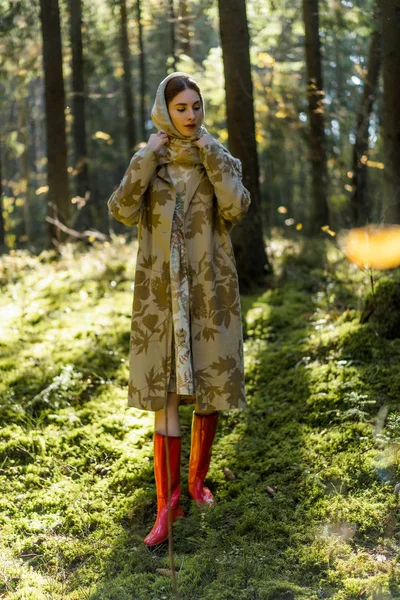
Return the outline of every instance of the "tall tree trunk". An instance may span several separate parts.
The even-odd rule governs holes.
[[[177,59],[176,46],[175,19],[174,0],[169,0],[169,13],[170,35],[170,56],[172,60],[172,66],[174,71],[178,70],[177,69]]]
[[[120,10],[120,16],[121,54],[123,65],[124,74],[123,78],[125,107],[127,124],[127,133],[128,155],[130,159],[134,151],[134,148],[136,144],[136,131],[134,115],[135,115],[134,98],[132,91],[131,62],[131,57],[130,53],[127,23],[127,11],[126,0],[119,0]]]
[[[3,195],[2,174],[2,145],[1,132],[0,135],[0,250],[5,247],[5,227],[3,215],[3,199],[4,193]]]
[[[381,37],[379,31],[374,31],[371,36],[368,60],[367,72],[365,77],[363,94],[360,102],[360,106],[357,119],[356,139],[353,148],[352,171],[351,215],[353,227],[363,225],[369,220],[370,214],[370,206],[367,183],[367,165],[369,134],[368,136],[370,117],[373,103],[375,98],[381,61]]]
[[[179,0],[178,30],[177,35],[179,46],[179,54],[184,54],[190,57],[191,48],[190,44],[189,27],[190,17],[187,0]]]
[[[247,22],[245,0],[231,0],[229,3],[223,0],[219,0],[220,31],[224,65],[227,119],[230,151],[243,162],[243,183],[251,194],[252,202],[246,216],[232,231],[232,240],[234,248],[239,278],[243,291],[263,281],[265,273],[269,266],[265,250],[261,216],[259,178],[259,168],[255,135],[255,126],[253,100],[253,91],[249,51],[249,36]]]
[[[30,105],[28,105],[29,115],[28,134],[28,139],[31,140],[30,147],[31,180],[33,191],[38,187],[37,151],[37,144],[40,143],[40,138],[39,133],[37,130],[37,118],[36,114],[37,98],[37,79],[32,79],[29,83],[29,91]]]
[[[66,133],[65,124],[65,97],[62,67],[62,53],[59,8],[58,0],[40,0],[40,14],[43,44],[43,59],[45,94],[46,118],[47,160],[48,198],[48,217],[57,218],[65,225],[70,225],[70,208],[68,186]],[[63,236],[60,231],[55,225],[49,222],[48,227],[49,242],[62,240]]]
[[[345,10],[341,0],[335,0],[334,11],[335,19],[334,26],[333,39],[334,47],[336,68],[335,66],[336,89],[336,96],[334,106],[335,115],[339,123],[339,130],[338,143],[339,151],[336,160],[341,167],[345,166],[344,158],[345,152],[346,141],[344,133],[343,117],[344,109],[344,76],[342,66],[343,51],[342,42],[343,31],[345,27],[345,18],[344,14]]]
[[[73,171],[76,177],[76,194],[82,198],[86,198],[87,205],[80,209],[75,227],[79,229],[86,229],[92,224],[93,218],[90,208],[92,202],[90,198],[88,163],[86,136],[85,101],[84,84],[84,66],[82,36],[82,15],[81,0],[68,0],[70,16],[70,36],[72,52],[72,97],[73,131],[75,162]]]
[[[24,192],[23,209],[23,219],[26,246],[31,247],[32,241],[32,231],[30,197],[30,174],[29,165],[28,146],[27,113],[30,108],[26,106],[27,102],[27,98],[21,98],[20,103],[20,114],[19,124],[20,140],[24,148],[21,156],[22,172],[22,179]]]
[[[335,35],[334,41],[335,49],[335,60],[336,66],[335,70],[337,91],[335,107],[335,111],[339,124],[339,137],[338,141],[339,151],[338,161],[343,167],[344,163],[343,157],[345,152],[346,139],[345,139],[342,115],[343,111],[343,97],[344,99],[343,90],[343,73],[341,65],[341,57],[343,52],[341,46],[341,41],[339,36]]]
[[[319,231],[321,227],[329,223],[329,215],[327,199],[327,171],[324,126],[324,97],[322,77],[321,54],[319,31],[319,15],[318,0],[303,0],[303,11],[305,30],[305,46],[308,82],[307,90],[309,110],[310,128],[309,144],[312,173],[312,199],[310,221],[308,228],[308,233],[315,234]]]
[[[44,101],[42,93],[42,84],[39,78],[32,81],[32,90],[31,95],[33,103],[31,118],[31,137],[32,143],[33,161],[35,172],[35,187],[39,187],[42,183],[44,178],[43,175],[43,162],[44,146],[43,139],[45,135],[43,128],[43,120],[42,116],[45,110],[44,105]]]
[[[387,223],[400,223],[400,82],[400,45],[399,41],[400,23],[400,0],[380,0],[379,4],[381,12],[382,24],[383,76],[384,84],[384,102],[383,129],[386,194],[385,202],[386,208],[384,218]]]
[[[138,33],[139,53],[140,88],[140,110],[141,132],[142,140],[145,141],[147,136],[146,125],[146,107],[145,103],[146,87],[146,81],[145,58],[143,36],[143,32],[141,8],[141,0],[136,0],[137,12]]]

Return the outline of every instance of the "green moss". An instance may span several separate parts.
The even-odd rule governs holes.
[[[174,552],[182,600],[260,600],[368,598],[378,600],[400,597],[399,532],[399,510],[394,489],[400,478],[398,459],[400,427],[400,340],[385,338],[373,322],[359,322],[359,300],[369,286],[365,274],[346,264],[334,245],[276,240],[275,278],[271,289],[241,299],[246,328],[245,357],[248,409],[221,413],[208,479],[218,503],[212,511],[197,510],[187,496],[187,471],[190,447],[191,407],[182,407],[182,503],[186,516],[174,525]],[[89,600],[172,599],[171,580],[156,570],[169,568],[166,546],[150,552],[142,540],[154,522],[156,504],[152,457],[153,414],[127,409],[126,398],[134,249],[116,239],[110,244],[81,249],[68,246],[58,259],[46,252],[37,258],[21,251],[0,260],[0,277],[4,292],[0,300],[1,334],[0,379],[0,525],[3,533],[0,542],[0,594],[12,600]],[[232,470],[236,479],[227,481],[223,468]]]
[[[364,323],[368,321],[370,325],[377,334],[389,339],[400,338],[400,281],[394,279],[382,278],[377,284],[375,290],[367,295],[364,302],[364,307],[361,319]]]

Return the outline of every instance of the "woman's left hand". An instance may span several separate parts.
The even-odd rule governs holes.
[[[209,143],[213,142],[213,137],[208,133],[207,133],[203,135],[197,140],[193,143],[198,146],[200,148]]]

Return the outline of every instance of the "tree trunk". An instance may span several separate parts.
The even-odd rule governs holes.
[[[5,247],[5,227],[3,215],[3,198],[2,173],[2,146],[1,133],[0,136],[0,250]]]
[[[80,197],[86,199],[86,202],[80,210],[75,224],[75,228],[84,230],[93,224],[93,220],[94,216],[90,210],[92,202],[90,198],[88,162],[86,139],[85,101],[84,84],[84,66],[82,42],[82,17],[81,0],[69,0],[70,24],[70,36],[72,52],[72,99],[73,131],[75,162],[73,172],[76,178],[76,194]]]
[[[345,85],[342,64],[343,57],[345,53],[342,46],[343,33],[345,28],[345,8],[340,0],[335,0],[334,11],[335,17],[333,35],[333,40],[335,55],[335,60],[336,96],[333,104],[335,115],[339,123],[338,146],[339,150],[335,157],[338,164],[344,170],[346,164],[344,159],[346,143],[346,137],[344,134],[344,114],[345,98],[344,91]]]
[[[179,46],[179,54],[184,54],[190,57],[191,48],[190,44],[189,27],[190,17],[187,0],[179,0],[178,34],[177,35]]]
[[[44,178],[44,169],[43,164],[44,152],[44,141],[45,133],[43,125],[43,120],[42,116],[45,111],[43,95],[41,91],[42,85],[40,79],[38,77],[32,81],[32,87],[31,96],[33,100],[33,107],[30,121],[31,123],[31,133],[33,161],[35,176],[35,187],[42,185]]]
[[[140,109],[141,131],[142,140],[147,142],[146,119],[146,107],[145,103],[146,87],[146,79],[145,60],[143,36],[143,32],[141,8],[141,0],[136,0],[137,12],[138,32],[139,54],[140,85]]]
[[[384,145],[385,181],[386,185],[385,194],[385,211],[384,220],[388,223],[400,223],[400,83],[400,45],[399,41],[400,23],[400,0],[380,0],[379,4],[381,12],[382,26],[383,71],[384,89],[383,137]]]
[[[344,103],[343,102],[344,97],[343,90],[343,73],[341,65],[341,59],[343,51],[341,47],[341,39],[336,34],[334,39],[335,49],[335,58],[336,66],[335,70],[337,90],[335,108],[335,115],[339,123],[339,134],[338,145],[339,149],[338,162],[341,166],[344,166],[344,162],[343,158],[345,153],[346,139],[344,134],[343,115],[342,117]]]
[[[368,60],[367,72],[365,77],[363,94],[361,99],[357,122],[356,139],[353,148],[352,175],[351,212],[352,226],[360,226],[365,224],[369,220],[370,214],[370,204],[368,195],[367,178],[367,166],[370,116],[374,99],[375,99],[381,60],[381,37],[379,31],[373,31],[371,38]]]
[[[259,168],[255,135],[255,126],[253,102],[253,91],[249,51],[249,36],[247,22],[245,0],[231,0],[229,3],[223,0],[219,0],[220,31],[224,66],[226,99],[227,125],[229,140],[229,148],[233,155],[242,161],[243,169],[243,183],[250,192],[252,201],[247,215],[232,231],[232,238],[240,283],[243,291],[263,282],[266,271],[270,269],[265,251],[261,215],[259,179]]]
[[[170,54],[172,62],[173,71],[177,71],[177,62],[176,45],[175,22],[175,15],[174,4],[173,0],[169,0],[169,13],[170,35]]]
[[[132,91],[131,62],[131,57],[130,53],[127,23],[127,13],[126,0],[119,0],[120,9],[121,39],[121,43],[120,48],[123,65],[124,74],[123,78],[124,88],[124,96],[127,126],[127,135],[128,153],[129,161],[134,151],[136,143],[136,130],[134,117],[135,113],[134,98]]]
[[[308,233],[315,234],[320,231],[321,227],[329,223],[329,215],[327,199],[327,171],[324,126],[324,96],[322,78],[321,55],[319,32],[319,23],[318,0],[303,0],[303,10],[305,29],[305,47],[308,83],[307,89],[309,110],[310,130],[309,144],[312,173],[312,199],[310,221],[308,228]]]
[[[20,102],[19,137],[24,149],[21,156],[22,172],[22,178],[24,196],[23,203],[23,219],[25,243],[30,248],[32,244],[32,231],[30,197],[30,176],[28,151],[29,143],[27,124],[27,113],[29,110],[29,105],[27,108],[27,99],[21,98]]]
[[[46,119],[47,161],[48,197],[48,217],[59,220],[66,225],[70,225],[70,208],[68,186],[67,159],[67,149],[65,123],[65,97],[62,67],[62,53],[59,8],[58,0],[40,0],[40,14],[43,44],[43,59],[45,94]],[[54,224],[48,222],[49,243],[60,242],[64,237]]]

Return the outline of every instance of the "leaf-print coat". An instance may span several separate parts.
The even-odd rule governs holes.
[[[243,357],[243,342],[238,281],[234,256],[229,231],[246,213],[250,204],[250,195],[242,183],[240,173],[230,154],[214,141],[200,148],[202,164],[193,167],[193,182],[188,182],[184,221],[189,276],[191,336],[196,401],[200,410],[242,408],[246,406]],[[144,410],[157,411],[165,407],[171,364],[171,342],[173,334],[170,275],[170,241],[176,194],[165,165],[157,165],[157,153],[146,145],[133,156],[119,187],[108,200],[109,212],[119,221],[129,226],[138,225],[138,249],[135,278],[129,357],[130,370],[128,394],[128,405]]]

